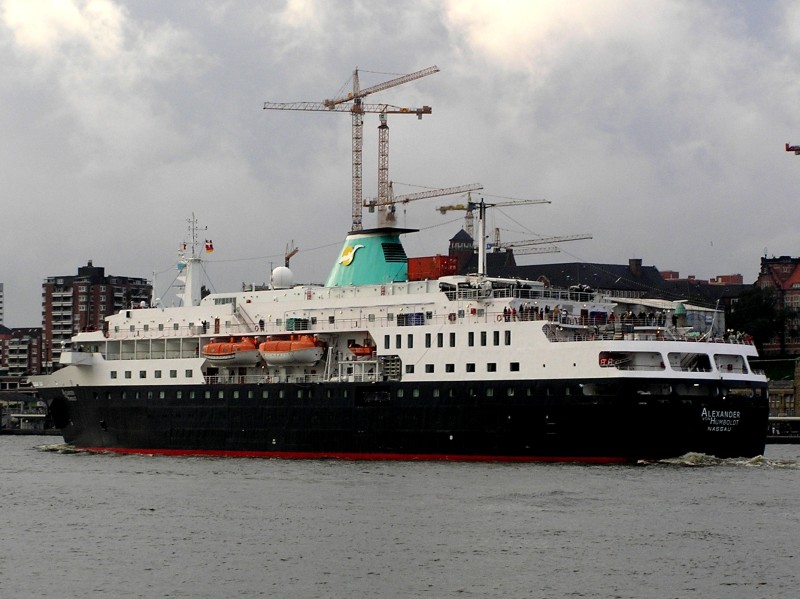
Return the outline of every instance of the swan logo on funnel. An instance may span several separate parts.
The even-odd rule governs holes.
[[[360,244],[353,246],[349,246],[345,248],[338,262],[345,266],[349,266],[352,262],[355,256],[356,251],[366,246]]]

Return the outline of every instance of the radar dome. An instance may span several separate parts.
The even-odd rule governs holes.
[[[272,285],[274,289],[287,289],[292,287],[293,283],[293,274],[289,268],[284,266],[280,266],[273,269],[271,277]]]

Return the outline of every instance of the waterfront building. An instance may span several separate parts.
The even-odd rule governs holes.
[[[42,374],[42,367],[44,360],[41,328],[8,328],[0,325],[0,368],[4,376],[15,377],[25,377],[29,375]]]
[[[760,270],[756,285],[763,289],[772,289],[775,295],[777,310],[786,310],[790,315],[786,321],[783,332],[770,341],[764,344],[764,354],[800,355],[800,258],[794,258],[789,256],[771,257],[773,258],[762,257]]]
[[[105,275],[105,267],[95,267],[90,260],[86,266],[79,267],[77,275],[50,276],[44,281],[42,295],[42,316],[45,353],[45,368],[51,368],[58,360],[63,342],[69,341],[72,336],[82,331],[95,330],[103,330],[105,323],[104,318],[121,310],[148,304],[151,296],[152,288],[147,279],[122,276]]]

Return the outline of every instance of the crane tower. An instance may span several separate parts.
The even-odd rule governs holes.
[[[362,89],[359,82],[359,72],[357,67],[353,74],[353,91],[342,97],[333,99],[326,99],[322,103],[306,102],[285,103],[265,102],[264,109],[351,112],[352,123],[352,231],[362,230],[363,189],[362,184],[363,113],[379,113],[381,120],[379,131],[379,197],[387,198],[388,190],[388,126],[386,122],[386,114],[416,114],[419,120],[423,114],[431,114],[431,106],[424,106],[420,108],[403,108],[387,104],[365,104],[361,101],[367,96],[438,72],[439,68],[435,65],[409,74]]]

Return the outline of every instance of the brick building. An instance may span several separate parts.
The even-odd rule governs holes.
[[[755,285],[763,289],[770,289],[774,291],[778,309],[787,309],[797,314],[786,321],[783,339],[777,337],[764,345],[764,354],[784,354],[795,355],[800,354],[800,302],[800,258],[794,258],[786,256],[772,258],[762,257],[760,272]]]
[[[7,328],[0,325],[0,370],[4,376],[17,377],[23,377],[35,374],[41,374],[43,362],[42,328]]]
[[[152,288],[147,279],[116,276],[106,276],[103,267],[95,267],[90,260],[86,266],[79,267],[77,275],[53,276],[47,278],[43,284],[42,299],[42,319],[46,369],[58,361],[62,342],[66,341],[79,332],[89,330],[102,330],[104,326],[104,318],[118,311],[150,300]]]

